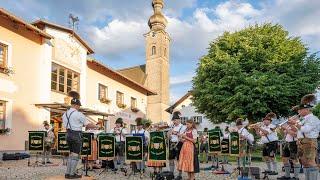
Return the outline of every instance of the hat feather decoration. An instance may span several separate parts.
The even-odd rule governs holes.
[[[266,116],[265,118],[269,119],[273,119],[277,117],[275,113],[271,112],[269,112]]]
[[[304,96],[303,96],[300,103],[303,105],[305,105],[314,106],[316,103],[316,96],[313,94],[308,94]]]
[[[140,118],[136,118],[135,123],[136,121],[137,126],[143,125],[142,120],[142,118],[138,117]]]
[[[68,92],[68,96],[69,96],[76,99],[80,99],[80,94],[78,92],[74,91],[70,91]]]
[[[180,119],[180,117],[181,113],[178,111],[176,111],[173,113],[172,120],[179,119]]]

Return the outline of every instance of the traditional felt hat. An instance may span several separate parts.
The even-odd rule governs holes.
[[[263,120],[267,120],[271,121],[277,117],[275,113],[271,112],[269,112],[265,117],[264,119],[263,117]]]
[[[181,113],[179,111],[175,111],[173,114],[172,119],[173,120],[179,119],[180,121],[180,117]]]
[[[313,94],[308,94],[304,96],[301,99],[301,101],[297,108],[297,110],[308,108],[313,108],[316,104],[316,96]]]
[[[77,105],[81,106],[81,103],[79,99],[80,99],[80,94],[78,92],[74,91],[70,91],[69,93],[68,91],[68,96],[72,97],[71,101],[71,105]]]
[[[115,124],[119,123],[117,124],[123,124],[123,119],[122,118],[118,118],[115,122]]]
[[[44,121],[43,124],[45,126],[49,125],[48,121]]]
[[[136,118],[136,119],[135,122],[136,120],[136,125],[139,126],[143,125],[142,120],[142,118],[138,117],[140,118]]]
[[[236,122],[236,126],[244,125],[243,124],[243,119],[241,118],[237,118]]]

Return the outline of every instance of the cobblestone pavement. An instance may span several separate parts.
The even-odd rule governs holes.
[[[40,180],[45,179],[51,176],[63,176],[65,171],[66,167],[62,165],[62,159],[53,159],[54,166],[40,167],[27,167],[28,160],[11,161],[0,161],[0,180],[10,180],[14,179],[33,180]],[[99,169],[94,172],[89,170],[89,175],[95,179],[107,179],[126,180],[130,179],[131,180],[136,180],[141,179],[139,175],[126,176],[122,173],[119,172],[116,174],[110,171],[104,172],[100,175],[98,174],[103,170]],[[196,175],[196,179],[207,180],[219,180],[232,179],[236,179],[235,177],[231,178],[227,175],[217,175],[213,174],[211,170],[202,170]],[[151,168],[147,168],[145,175],[142,179],[150,179]],[[234,162],[233,165],[226,165],[225,169],[231,172],[235,166]],[[252,166],[259,167],[263,169],[264,167],[264,163],[253,163]],[[201,164],[202,169],[210,166],[210,164]],[[276,176],[269,176],[270,180],[276,179]],[[281,163],[278,164],[280,174],[282,175],[282,172],[280,171]],[[186,179],[186,174],[184,174],[182,179]],[[304,179],[302,174],[300,174],[300,179]],[[32,158],[31,161],[35,162],[35,158]],[[132,173],[128,169],[128,174]],[[81,167],[80,163],[78,167]]]

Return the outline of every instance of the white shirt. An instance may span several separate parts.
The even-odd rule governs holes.
[[[288,142],[292,142],[297,140],[297,137],[295,137],[287,133],[286,132],[285,141]],[[288,127],[287,130],[290,130],[292,128]]]
[[[63,122],[63,126],[67,129],[70,129],[76,131],[82,131],[82,127],[88,125],[89,123],[87,119],[84,115],[84,114],[73,108],[71,108],[65,112],[62,117]],[[68,125],[68,121],[67,116],[68,116],[70,120]],[[71,113],[71,117],[70,115]]]
[[[237,133],[238,132],[240,136],[242,136],[251,144],[253,144],[254,140],[254,136],[250,133],[248,131],[245,127],[243,127],[239,129],[238,129]]]
[[[127,131],[126,129],[122,127],[118,128],[114,127],[116,128],[111,129],[110,132],[110,133],[115,134],[116,143],[117,142],[121,142],[119,141],[124,142],[125,140],[125,135],[129,133]]]
[[[271,130],[271,129],[275,129],[276,127],[275,125],[271,124],[267,126],[263,124],[261,127],[261,129],[262,129],[268,132],[269,133],[265,136],[261,136],[261,142],[264,144],[275,141],[279,140],[278,139],[278,137],[276,132]]]
[[[146,142],[149,143],[150,135],[150,133],[146,130],[142,129],[140,130],[132,130],[132,132],[130,133],[135,134],[144,134]]]
[[[225,132],[223,135],[223,139],[229,139],[230,133],[229,132]]]
[[[185,132],[186,128],[186,126],[185,126],[180,123],[179,125],[173,127],[173,131],[176,132],[178,132],[178,134],[183,134]],[[179,140],[178,135],[172,134],[171,135],[170,139],[172,143],[173,142],[179,142]]]
[[[319,135],[320,124],[320,120],[315,116],[311,113],[303,117],[304,121],[302,121],[302,125],[300,131],[301,132],[303,137],[310,138],[317,138]]]

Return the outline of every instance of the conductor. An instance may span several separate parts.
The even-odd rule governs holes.
[[[73,91],[68,94],[73,97],[71,101],[71,108],[66,111],[63,115],[62,117],[63,121],[63,124],[67,131],[67,141],[70,151],[69,157],[67,163],[67,168],[65,176],[66,179],[73,179],[80,178],[83,176],[76,174],[76,171],[77,165],[79,161],[82,144],[82,127],[87,126],[89,123],[83,113],[79,112],[79,111],[81,104],[78,93]]]

